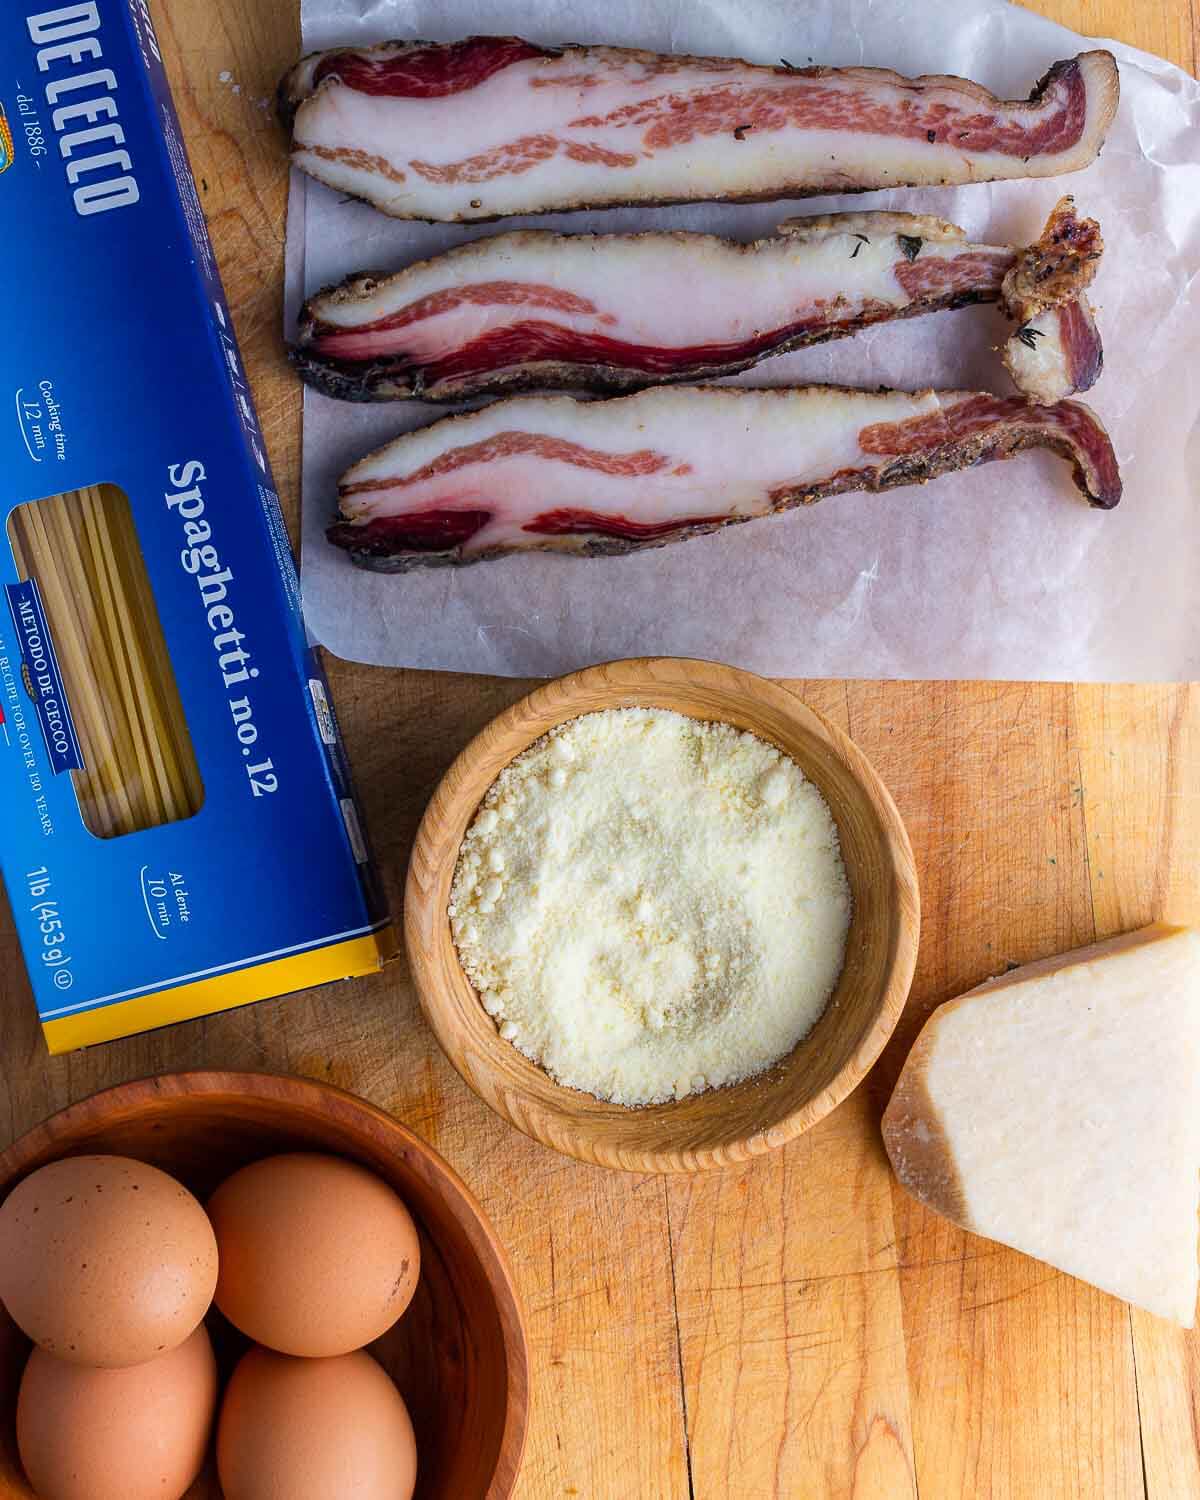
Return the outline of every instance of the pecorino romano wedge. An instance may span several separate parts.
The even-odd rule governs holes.
[[[419,399],[449,401],[524,389],[579,389],[611,394],[653,384],[730,375],[776,353],[846,335],[877,323],[997,299],[1021,326],[1005,359],[1024,393],[1050,402],[1089,388],[1100,370],[1101,342],[1083,297],[1103,248],[1096,221],[1078,218],[1068,196],[1057,205],[1040,240],[1025,249],[969,243],[960,227],[929,216],[884,211],[791,219],[771,238],[747,245],[709,235],[680,232],[567,236],[541,230],[514,232],[468,243],[382,279],[361,273],[309,299],[291,356],[306,380],[331,396],[354,400]],[[1075,339],[1063,337],[1059,324],[1081,331]]]
[[[606,401],[578,402],[565,396],[514,398],[410,432],[351,467],[339,483],[340,516],[328,536],[366,566],[392,572],[423,565],[468,563],[537,548],[577,556],[625,552],[684,539],[849,490],[886,490],[1038,446],[1057,451],[1072,464],[1076,484],[1094,505],[1110,509],[1120,499],[1121,483],[1113,448],[1099,419],[1083,404],[1067,401],[1046,407],[975,392],[868,392],[823,386],[758,390],[679,385]]]
[[[899,1181],[918,1200],[967,1229],[1016,1248],[1185,1327],[1193,1327],[1198,1288],[1197,1213],[1200,1206],[1200,931],[1159,924],[1008,972],[937,1008],[918,1036],[882,1120],[884,1143]]]
[[[1113,55],[1097,49],[1054,64],[1025,101],[1002,101],[972,81],[934,74],[911,80],[886,69],[758,66],[734,59],[664,55],[610,47],[541,47],[518,38],[480,36],[453,43],[397,42],[311,54],[280,83],[281,111],[292,129],[294,164],[341,192],[359,196],[393,217],[456,221],[614,205],[773,198],[1058,175],[1089,165],[1100,149],[1118,100],[1118,75]]]

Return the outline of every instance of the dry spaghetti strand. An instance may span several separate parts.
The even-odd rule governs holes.
[[[10,517],[8,532],[19,576],[37,580],[85,765],[71,774],[85,825],[99,837],[113,837],[192,816],[203,803],[202,783],[128,501],[115,486],[94,486],[17,507]]]

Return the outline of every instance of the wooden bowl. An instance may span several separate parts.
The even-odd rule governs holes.
[[[66,1109],[30,1131],[0,1156],[0,1199],[34,1169],[60,1157],[92,1153],[128,1154],[177,1176],[203,1200],[230,1173],[261,1156],[298,1149],[330,1152],[359,1161],[400,1192],[421,1231],[422,1271],[415,1299],[399,1322],[370,1349],[397,1382],[411,1413],[418,1440],[419,1472],[415,1500],[505,1500],[512,1494],[524,1444],[528,1402],[528,1357],[525,1331],[507,1257],[471,1193],[443,1159],[403,1124],[361,1099],[331,1086],[301,1078],[247,1073],[198,1072],[159,1076],[116,1087]],[[0,1498],[34,1497],[17,1460],[14,1425],[17,1388],[29,1345],[0,1308]],[[224,1377],[248,1343],[214,1311],[208,1320]],[[188,1500],[218,1500],[221,1494],[212,1462],[188,1492]]]
[[[468,1084],[507,1121],[546,1145],[590,1163],[639,1171],[697,1171],[739,1162],[783,1144],[822,1118],[858,1084],[875,1061],[901,1015],[914,971],[919,928],[919,898],[911,847],[894,803],[870,763],[845,735],[784,688],[745,671],[714,663],[676,658],[642,658],[594,667],[543,685],[490,723],[462,752],[442,779],[422,820],[410,862],[405,899],[405,933],[409,959],[423,1010],[447,1056]],[[628,1110],[558,1084],[499,1036],[459,963],[446,910],[461,841],[493,779],[515,756],[556,725],[587,712],[626,707],[658,707],[750,731],[790,756],[822,793],[835,817],[854,903],[845,967],[830,1005],[809,1036],[772,1069],[749,1080],[660,1105]]]

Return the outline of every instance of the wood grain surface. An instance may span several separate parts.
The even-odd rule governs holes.
[[[8,917],[0,918],[0,1143],[92,1089],[154,1071],[200,1066],[289,1070],[336,1082],[393,1111],[447,1157],[480,1198],[513,1258],[530,1326],[533,1389],[530,1437],[517,1500],[1060,1500],[1199,1500],[1200,1342],[1030,1260],[959,1231],[909,1200],[889,1178],[877,1121],[907,1046],[934,1005],[1005,967],[1160,918],[1200,922],[1200,696],[1193,687],[823,682],[791,684],[861,746],[891,788],[912,837],[924,898],[921,949],[912,997],[894,1040],[867,1084],[801,1139],[747,1166],[693,1178],[627,1175],[573,1163],[508,1127],[460,1081],[423,1024],[406,968],[51,1060],[45,1055]],[[285,170],[268,100],[298,41],[294,0],[151,0],[282,494],[293,504],[298,491],[299,394],[279,352]],[[330,662],[333,688],[384,876],[398,902],[408,851],[427,798],[455,755],[492,715],[524,695],[528,683],[378,670]],[[1087,33],[1119,37],[1196,70],[1197,0],[1040,0],[1039,9]]]

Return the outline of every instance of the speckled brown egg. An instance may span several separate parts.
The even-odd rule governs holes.
[[[228,1319],[254,1341],[286,1354],[325,1358],[359,1349],[384,1333],[408,1307],[419,1277],[420,1251],[416,1228],[403,1202],[388,1184],[361,1166],[333,1156],[297,1152],[264,1159],[238,1171],[218,1188],[207,1205],[217,1238],[221,1267],[214,1300]]]
[[[298,1359],[260,1348],[250,1350],[239,1363],[228,1385],[219,1417],[217,1445],[218,1472],[225,1500],[333,1500],[335,1496],[366,1500],[411,1500],[416,1481],[417,1457],[414,1434],[406,1406],[387,1374],[367,1353],[359,1352],[326,1359]]]
[[[210,1306],[217,1278],[217,1247],[212,1227],[200,1203],[182,1184],[158,1169],[129,1158],[97,1155],[68,1158],[48,1164],[24,1179],[0,1206],[0,1296],[15,1322],[37,1345],[67,1361],[112,1368],[144,1362],[179,1346],[196,1329]]]
[[[17,1445],[28,1479],[41,1500],[180,1500],[203,1465],[216,1407],[217,1371],[207,1332],[200,1326],[180,1346],[149,1362],[120,1369],[93,1369],[69,1363],[34,1348],[21,1383],[17,1411]]]

